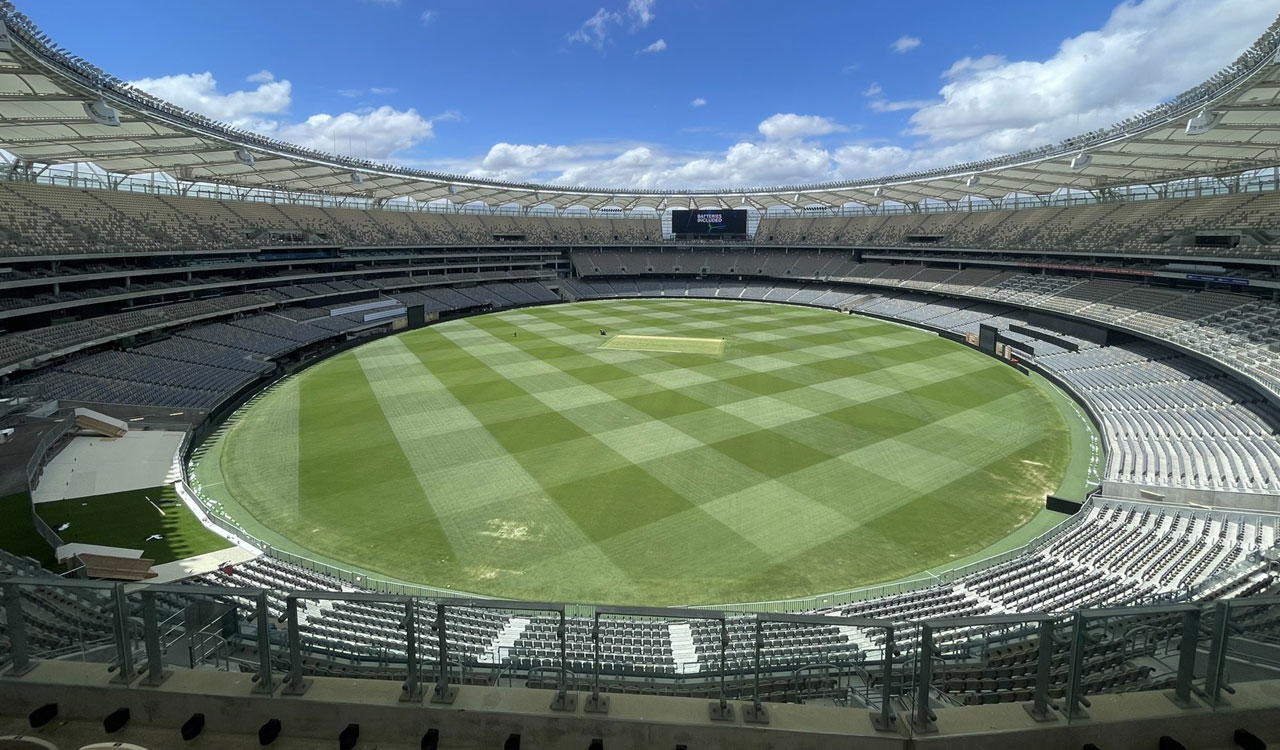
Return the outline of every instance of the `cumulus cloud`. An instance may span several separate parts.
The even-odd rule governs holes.
[[[696,108],[705,106],[707,103],[707,99],[699,97],[694,99],[690,102],[690,106]]]
[[[825,116],[779,113],[759,123],[760,140],[741,140],[721,152],[687,152],[649,143],[524,144],[498,143],[477,161],[457,160],[429,164],[431,168],[463,173],[469,176],[515,181],[535,181],[574,186],[632,186],[642,188],[674,188],[775,185],[839,179],[842,175],[876,173],[938,165],[934,160],[952,158],[952,153],[926,154],[896,146],[846,144],[834,150],[808,138],[847,130]]]
[[[847,131],[848,128],[835,122],[831,118],[813,115],[804,115],[789,113],[778,113],[759,123],[758,130],[766,139],[775,140],[795,139]]]
[[[288,142],[323,151],[331,151],[367,158],[380,160],[411,148],[419,142],[434,136],[433,121],[422,117],[415,109],[400,111],[386,105],[359,113],[346,112],[335,115],[322,113],[312,115],[302,122],[280,125],[272,135]]]
[[[937,144],[971,140],[980,147],[976,150],[994,154],[1038,146],[1111,124],[1154,106],[1162,100],[1202,82],[1248,47],[1276,15],[1276,3],[1253,0],[1146,0],[1118,5],[1101,28],[1064,40],[1052,57],[1044,60],[1010,60],[998,55],[962,58],[945,71],[939,100],[911,116],[909,133]]]
[[[420,19],[421,24],[425,26],[429,25],[434,21],[436,14],[434,10],[427,9],[421,12]]]
[[[814,142],[798,140],[761,142],[741,141],[720,152],[701,153],[675,151],[659,145],[629,143],[607,144],[555,145],[496,144],[480,161],[480,165],[464,160],[430,164],[432,168],[464,173],[469,176],[514,181],[533,181],[570,186],[608,187],[622,185],[647,189],[665,189],[764,186],[832,180],[852,175],[883,174],[936,166],[956,160],[955,152],[940,150],[927,153],[902,147],[867,144],[848,144],[833,150]]]
[[[405,151],[422,141],[434,137],[434,122],[457,118],[457,113],[449,112],[429,118],[421,116],[415,109],[399,110],[386,106],[349,112],[314,114],[300,121],[289,121],[287,117],[291,103],[291,82],[277,79],[265,69],[249,77],[250,82],[258,85],[252,90],[222,92],[211,72],[182,74],[132,81],[131,85],[178,105],[220,121],[278,139],[319,150],[383,160]],[[345,96],[394,93],[390,88],[339,90]]]
[[[813,175],[826,173],[831,167],[830,155],[824,150],[801,143],[758,143],[743,142],[734,145],[722,154],[679,154],[654,145],[634,145],[606,155],[567,146],[538,146],[531,149],[536,157],[518,164],[506,163],[504,170],[496,174],[482,167],[472,173],[476,176],[497,176],[504,179],[546,179],[550,182],[567,185],[632,185],[644,188],[727,185],[766,184],[812,179]]]
[[[656,53],[664,51],[667,49],[667,44],[664,39],[660,38],[643,49],[637,51],[637,54],[641,54]]]
[[[131,81],[131,85],[184,108],[201,113],[211,118],[245,128],[256,129],[273,127],[274,121],[269,116],[284,113],[291,102],[291,83],[286,80],[276,81],[269,71],[261,71],[252,77],[258,85],[255,89],[225,93],[218,91],[217,81],[210,72],[172,75]]]
[[[915,49],[921,46],[922,42],[918,37],[903,35],[893,42],[890,46],[896,53],[905,53]]]
[[[601,50],[608,38],[610,25],[621,23],[621,15],[615,12],[608,11],[604,8],[599,8],[595,14],[589,18],[575,31],[568,36],[568,41],[584,43]]]

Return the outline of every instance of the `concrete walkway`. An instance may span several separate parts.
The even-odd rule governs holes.
[[[237,564],[245,562],[258,556],[241,548],[232,546],[227,548],[155,566],[152,570],[157,574],[157,578],[147,579],[146,583],[168,583],[192,576],[210,572],[220,567],[225,563]]]

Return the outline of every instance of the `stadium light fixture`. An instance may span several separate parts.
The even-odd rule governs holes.
[[[1083,170],[1091,164],[1092,160],[1092,155],[1082,151],[1072,158],[1070,165],[1073,170]]]
[[[1185,134],[1189,136],[1196,136],[1204,134],[1210,131],[1219,124],[1223,116],[1223,112],[1210,112],[1206,109],[1202,109],[1195,115],[1188,120],[1185,130]]]
[[[87,116],[96,123],[102,125],[116,127],[120,125],[120,121],[119,112],[108,104],[102,98],[91,102],[84,102],[83,107]]]

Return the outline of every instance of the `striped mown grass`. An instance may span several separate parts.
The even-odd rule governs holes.
[[[205,491],[277,543],[380,575],[502,597],[646,604],[706,603],[792,597],[890,580],[958,559],[994,544],[1033,517],[1063,480],[1072,451],[1070,416],[1044,385],[961,345],[893,323],[792,306],[696,300],[630,300],[530,308],[458,320],[371,342],[311,368],[277,388],[239,416],[195,469]],[[722,355],[601,348],[600,328],[618,335],[724,340]]]

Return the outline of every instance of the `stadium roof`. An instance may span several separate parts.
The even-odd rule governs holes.
[[[0,147],[31,165],[91,163],[112,174],[169,173],[178,180],[377,199],[411,198],[426,202],[445,200],[459,204],[605,208],[784,207],[875,205],[884,202],[956,201],[969,197],[999,199],[1011,194],[1046,195],[1064,189],[1089,190],[1163,182],[1206,175],[1224,175],[1280,165],[1280,18],[1234,63],[1209,80],[1150,111],[1113,126],[1030,151],[984,161],[921,172],[870,179],[792,186],[663,191],[504,182],[415,170],[324,153],[273,140],[208,119],[155,98],[60,48],[6,0],[0,0]]]

